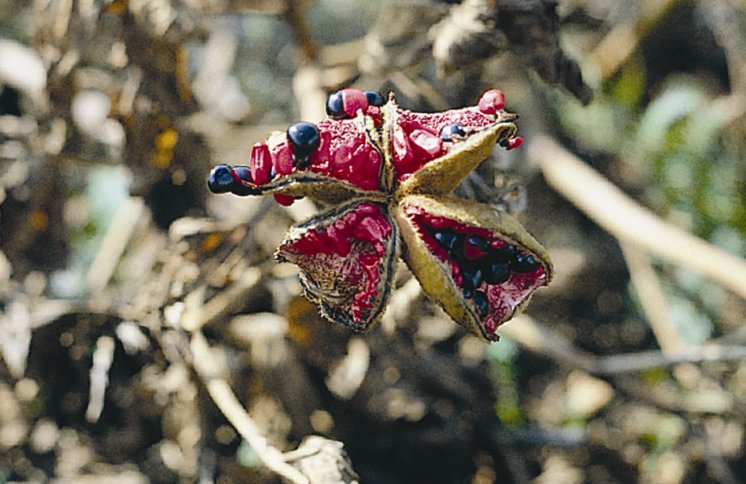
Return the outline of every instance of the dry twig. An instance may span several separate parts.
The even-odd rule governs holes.
[[[249,444],[263,462],[269,469],[293,483],[302,484],[308,484],[309,480],[298,470],[286,462],[281,452],[269,444],[256,425],[246,412],[227,382],[221,375],[225,373],[213,355],[203,334],[199,331],[195,331],[192,335],[190,345],[193,356],[194,368],[204,383],[210,396],[223,414],[239,433]]]
[[[540,165],[547,182],[564,197],[611,234],[621,241],[635,245],[665,260],[698,271],[746,300],[746,261],[722,250],[688,232],[666,222],[639,204],[555,141],[546,136],[539,136],[529,146],[529,157]]]

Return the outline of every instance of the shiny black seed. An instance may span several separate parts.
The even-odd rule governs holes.
[[[337,92],[330,94],[327,100],[326,107],[326,112],[329,117],[333,119],[343,119],[347,117],[346,113],[344,111],[344,96],[342,91],[337,91]]]
[[[483,275],[482,269],[478,267],[467,267],[462,269],[462,274],[463,286],[469,285],[474,288],[478,288],[481,283]]]
[[[234,183],[232,169],[226,165],[216,165],[211,171],[208,177],[208,187],[211,192],[216,193],[225,193],[231,190]]]
[[[231,193],[241,196],[247,196],[255,193],[255,190],[238,182],[234,178],[233,183],[230,189]],[[249,167],[245,166],[237,166],[233,168],[233,174],[239,178],[239,179],[249,183],[252,183],[251,175]]]
[[[455,255],[455,258],[460,261],[467,262],[475,260],[482,257],[489,248],[489,243],[484,237],[474,234],[470,235],[466,236],[465,240],[463,244]]]
[[[240,179],[247,182],[252,183],[250,168],[247,166],[234,166],[233,169],[234,174]]]
[[[484,252],[489,248],[489,244],[486,239],[476,234],[472,234],[467,237],[466,242],[472,245],[478,249]]]
[[[309,158],[318,147],[320,143],[320,134],[316,124],[305,122],[299,122],[290,126],[287,131],[287,137],[291,144],[293,160],[293,165],[302,168],[308,167],[309,162]]]
[[[311,164],[310,157],[307,157],[309,156],[299,158],[294,155],[293,156],[293,166],[297,167],[297,168],[302,170],[308,168]]]
[[[374,91],[363,91],[368,101],[369,105],[376,106],[382,106],[385,104],[385,100],[381,93]]]
[[[460,246],[463,236],[446,229],[447,230],[437,230],[433,232],[433,236],[440,246],[449,252],[453,252]]]
[[[440,134],[442,139],[445,141],[454,141],[457,139],[462,138],[466,136],[466,132],[462,125],[456,123],[454,124],[450,124],[443,127]]]
[[[508,280],[510,276],[509,262],[489,261],[483,272],[483,280],[489,284],[500,284]]]
[[[517,250],[515,246],[510,244],[506,244],[498,248],[492,248],[487,252],[487,256],[491,261],[509,263],[516,256]]]
[[[481,291],[476,291],[473,297],[473,301],[476,308],[480,316],[483,318],[488,314],[489,310],[489,304],[488,299],[485,293]]]
[[[510,262],[510,269],[517,273],[529,273],[534,271],[539,265],[532,255],[524,254],[519,254]]]

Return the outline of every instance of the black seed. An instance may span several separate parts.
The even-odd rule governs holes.
[[[234,179],[230,190],[233,194],[241,196],[247,196],[255,193],[255,190],[238,182]],[[250,168],[246,166],[235,166],[233,170],[234,175],[238,176],[238,178],[248,183],[252,183]]]
[[[470,285],[471,284],[465,281],[462,285],[462,293],[464,297],[464,298],[469,299],[473,297],[475,293],[475,291],[474,287]]]
[[[480,250],[484,252],[490,247],[486,239],[476,234],[472,234],[467,237],[466,242],[472,245]]]
[[[299,158],[295,156],[294,154],[292,158],[293,160],[293,166],[297,167],[297,168],[302,170],[308,168],[311,164],[310,157],[306,156],[306,157]]]
[[[485,293],[481,291],[476,291],[473,297],[473,301],[476,308],[480,316],[483,318],[488,314],[489,310],[489,304],[488,299]]]
[[[347,117],[346,113],[344,111],[344,96],[341,90],[331,94],[330,94],[327,100],[326,107],[326,112],[329,117],[333,119],[343,119]]]
[[[299,122],[290,126],[287,131],[287,137],[291,145],[294,166],[301,168],[306,168],[310,162],[309,158],[318,147],[320,143],[320,134],[316,124],[305,122]]]
[[[447,250],[449,252],[453,252],[460,246],[462,238],[462,234],[457,234],[449,230],[445,229],[446,230],[437,230],[433,232],[433,236],[440,246]]]
[[[510,264],[510,269],[517,273],[529,273],[534,271],[539,265],[532,255],[524,254],[518,254],[513,260]]]
[[[489,243],[484,237],[474,234],[467,235],[463,244],[455,255],[456,259],[463,262],[468,262],[481,257],[489,248]]]
[[[379,92],[375,91],[363,91],[368,101],[369,105],[376,106],[382,106],[385,104],[385,100],[383,96]]]
[[[516,256],[517,250],[515,246],[510,244],[507,244],[498,248],[493,248],[489,250],[487,256],[491,261],[508,263]]]
[[[466,267],[462,269],[462,273],[463,285],[466,286],[468,281],[469,285],[474,288],[478,288],[481,283],[483,275],[481,268],[477,267]]]
[[[208,177],[208,187],[211,192],[216,193],[225,193],[231,190],[234,181],[231,168],[227,165],[216,165],[211,171]]]
[[[445,141],[454,141],[458,139],[466,136],[466,132],[462,125],[456,123],[454,124],[450,124],[443,127],[440,134],[442,139]]]
[[[250,168],[247,166],[236,166],[232,168],[234,173],[240,179],[247,182],[252,183]]]
[[[508,280],[510,276],[509,262],[490,261],[484,269],[483,278],[488,284],[500,284]]]

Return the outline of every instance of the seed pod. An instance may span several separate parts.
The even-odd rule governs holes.
[[[417,113],[400,109],[392,99],[383,108],[384,115],[383,146],[385,156],[390,164],[401,193],[448,194],[492,152],[496,143],[502,146],[515,136],[517,129],[516,125],[493,114],[485,114],[475,107],[462,108],[438,113]]]
[[[316,124],[301,122],[292,125],[286,133],[275,133],[264,143],[259,143],[253,147],[250,165],[251,170],[255,175],[257,190],[263,193],[297,197],[308,196],[323,203],[332,204],[359,197],[376,198],[379,189],[383,160],[375,138],[376,134],[371,135],[372,121],[360,116],[353,119],[325,120]]]
[[[549,283],[552,273],[552,265],[546,250],[511,216],[480,203],[453,198],[434,198],[418,195],[411,195],[402,198],[395,212],[395,218],[401,230],[406,249],[403,255],[405,261],[419,280],[425,292],[435,301],[456,321],[488,341],[498,340],[497,328],[525,306],[534,290]],[[447,251],[433,234],[446,233],[462,234],[462,247]],[[463,245],[479,246],[481,254],[474,258],[464,257]],[[498,260],[512,253],[509,261]]]
[[[330,320],[344,325],[356,331],[364,331],[370,328],[381,316],[389,300],[398,254],[399,231],[383,205],[369,201],[358,200],[329,210],[293,228],[275,253],[276,260],[294,263],[300,268],[300,280],[306,296],[319,304],[322,315]]]
[[[253,147],[249,167],[217,166],[210,175],[207,186],[216,193],[253,194],[272,194],[280,205],[290,205],[298,197],[307,196],[333,207],[292,229],[275,254],[277,259],[298,265],[301,284],[308,298],[318,303],[323,316],[360,332],[369,329],[380,317],[389,299],[400,245],[406,262],[427,293],[456,321],[488,341],[497,341],[497,327],[523,308],[535,289],[550,282],[552,267],[547,253],[512,217],[489,206],[447,196],[492,150],[496,144],[511,150],[523,142],[516,134],[515,115],[503,111],[504,95],[498,90],[485,91],[476,106],[437,113],[416,113],[398,108],[391,93],[387,101],[378,92],[347,89],[331,94],[326,105],[330,118],[315,124],[301,122]]]

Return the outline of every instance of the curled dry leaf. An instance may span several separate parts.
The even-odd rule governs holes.
[[[330,95],[326,107],[329,118],[317,124],[302,122],[293,124],[285,133],[274,133],[266,142],[253,145],[250,166],[215,166],[207,183],[212,192],[245,195],[271,194],[284,206],[304,195],[331,206],[326,211],[292,228],[276,252],[276,259],[298,265],[302,285],[308,298],[318,303],[324,317],[358,331],[366,331],[379,320],[389,302],[399,252],[427,293],[457,322],[487,341],[497,341],[497,328],[525,306],[533,291],[551,280],[552,264],[546,251],[513,217],[487,205],[447,195],[490,154],[496,143],[506,149],[519,147],[523,140],[516,134],[515,115],[504,111],[505,96],[497,88],[484,92],[475,106],[434,113],[419,113],[399,108],[392,93],[387,101],[377,92],[346,89]]]

